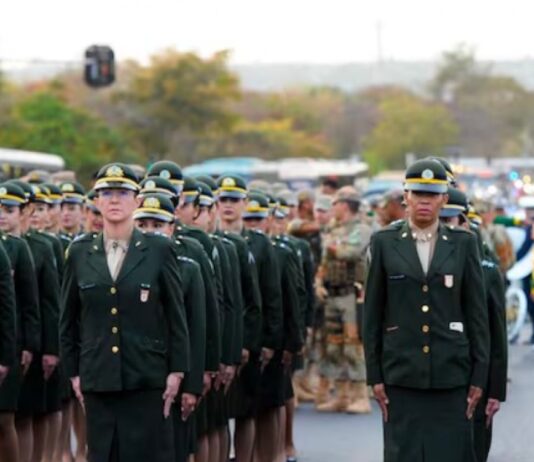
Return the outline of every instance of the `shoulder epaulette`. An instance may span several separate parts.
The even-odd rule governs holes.
[[[182,256],[178,256],[177,259],[184,262],[191,263],[196,263],[195,260],[192,259],[188,257]]]
[[[89,233],[83,233],[85,234],[81,234],[72,239],[71,244],[73,244],[85,241],[90,241],[94,239],[95,237],[93,234]]]
[[[462,227],[458,227],[450,225],[447,225],[447,229],[452,232],[456,232],[463,233],[472,234],[472,231],[466,229]]]
[[[489,260],[485,259],[484,258],[481,262],[482,267],[490,268],[492,269],[497,267],[497,264]]]

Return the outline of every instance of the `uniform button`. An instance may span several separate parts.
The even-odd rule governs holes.
[[[117,334],[118,332],[118,328],[114,326],[113,328],[112,326],[112,332],[113,334]]]
[[[116,294],[117,290],[115,287],[111,287],[110,292],[112,294]]]
[[[424,284],[422,288],[423,292],[427,293],[429,290],[429,289],[428,285]]]
[[[116,315],[118,313],[118,309],[116,307],[112,307],[114,308],[111,308],[111,313],[112,315]]]
[[[423,325],[422,327],[422,331],[425,333],[428,333],[430,329],[431,328],[427,325]]]
[[[421,309],[422,309],[422,311],[426,313],[429,312],[430,308],[428,305],[423,305]]]
[[[117,346],[113,346],[112,348],[112,352],[115,354],[117,354],[119,351],[119,347]]]
[[[430,351],[430,347],[426,345],[423,348],[423,353],[428,354]]]

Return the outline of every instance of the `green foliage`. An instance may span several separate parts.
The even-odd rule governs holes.
[[[405,168],[405,154],[410,153],[421,155],[427,154],[440,155],[448,145],[455,143],[458,132],[458,128],[445,107],[427,102],[409,93],[387,96],[379,103],[380,118],[378,123],[372,131],[366,141],[365,158],[375,172],[383,168]]]
[[[110,129],[101,121],[78,109],[73,109],[52,93],[38,92],[20,100],[10,108],[9,116],[0,127],[0,146],[39,151],[57,154],[63,156],[68,167],[81,173],[82,178],[87,178],[98,168],[105,163],[114,160],[133,160],[134,156],[118,133]]]

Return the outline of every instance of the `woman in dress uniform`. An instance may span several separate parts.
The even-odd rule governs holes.
[[[134,228],[133,212],[138,206],[138,180],[133,170],[124,164],[114,163],[106,166],[98,173],[94,188],[97,193],[95,204],[102,213],[104,228],[102,234],[81,236],[72,243],[67,254],[62,292],[62,310],[60,322],[60,338],[65,369],[78,399],[84,403],[87,417],[88,459],[94,462],[166,462],[174,460],[173,423],[169,416],[184,374],[189,370],[189,338],[177,258],[173,242],[162,236],[144,234]]]

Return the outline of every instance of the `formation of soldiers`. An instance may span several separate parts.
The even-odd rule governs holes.
[[[310,191],[292,192],[283,185],[254,181],[247,184],[240,176],[229,174],[217,178],[184,176],[178,164],[168,161],[155,162],[141,180],[130,166],[118,162],[100,169],[89,192],[74,180],[57,184],[13,179],[0,185],[0,462],[73,461],[71,431],[76,435],[76,462],[194,461],[226,462],[231,455],[239,462],[294,462],[293,419],[298,400],[314,400],[317,412],[371,413],[370,394],[374,394],[384,414],[385,461],[486,461],[491,441],[491,420],[506,392],[506,346],[503,281],[497,258],[469,216],[467,197],[454,188],[452,169],[438,158],[416,162],[407,172],[406,191],[388,192],[373,214],[365,208],[357,189],[327,181],[317,196]]]

